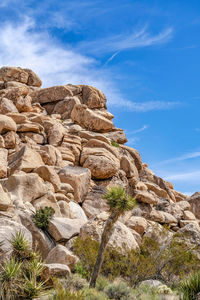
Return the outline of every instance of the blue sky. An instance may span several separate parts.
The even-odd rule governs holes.
[[[200,190],[200,123],[199,119],[200,105],[200,2],[193,0],[172,0],[164,1],[142,0],[138,1],[130,0],[90,0],[56,1],[50,0],[38,1],[0,0],[0,65],[11,65],[31,68],[39,74],[43,81],[43,86],[71,83],[78,84],[83,83],[96,86],[106,94],[108,101],[108,108],[115,116],[115,125],[124,129],[128,137],[130,146],[139,150],[143,159],[156,174],[171,181],[177,190],[190,194]]]

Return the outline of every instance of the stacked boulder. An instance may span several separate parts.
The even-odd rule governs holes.
[[[115,127],[113,123],[113,115],[107,111],[105,95],[92,86],[67,84],[63,86],[57,86],[46,88],[41,88],[42,82],[34,72],[28,69],[9,67],[2,67],[0,71],[0,187],[1,191],[0,206],[0,242],[5,241],[0,248],[1,255],[0,259],[4,259],[11,249],[8,241],[14,231],[21,229],[36,249],[40,251],[46,262],[47,273],[59,272],[69,273],[77,261],[77,257],[69,250],[74,237],[79,235],[84,238],[88,235],[99,241],[104,223],[108,216],[108,207],[103,197],[107,188],[114,185],[121,186],[137,199],[138,205],[132,212],[128,212],[116,223],[110,243],[119,247],[125,244],[130,249],[136,249],[140,245],[143,235],[151,233],[155,225],[168,224],[171,234],[189,226],[197,231],[200,237],[199,221],[200,217],[198,208],[200,199],[199,193],[195,194],[190,198],[174,190],[172,184],[155,175],[142,160],[138,151],[125,145],[127,139],[123,130]],[[35,226],[32,220],[32,214],[37,210],[46,206],[51,207],[55,210],[55,216],[50,222],[48,229],[53,241]]]

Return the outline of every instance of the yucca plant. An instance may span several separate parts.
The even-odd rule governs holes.
[[[180,289],[183,294],[183,300],[195,300],[198,293],[200,293],[200,271],[189,276],[188,278],[181,282],[180,287]]]
[[[11,244],[13,249],[13,255],[16,259],[17,260],[22,261],[26,259],[30,259],[33,257],[33,253],[31,248],[29,242],[25,239],[24,234],[22,231],[19,231],[14,234],[16,235],[12,235],[12,239],[10,241]]]
[[[101,241],[99,250],[93,273],[90,282],[90,288],[94,288],[96,284],[96,281],[100,271],[102,263],[103,263],[104,254],[109,240],[112,233],[112,229],[115,223],[121,215],[122,215],[127,211],[132,209],[136,206],[136,202],[134,198],[133,198],[129,195],[127,193],[123,188],[119,186],[114,186],[116,187],[111,187],[103,197],[106,201],[110,208],[110,215],[107,220],[101,237]]]
[[[22,263],[18,262],[17,263],[13,257],[12,259],[8,260],[3,264],[1,265],[0,276],[0,299],[3,300],[10,300],[17,299],[18,294],[21,282],[20,281],[20,277],[22,270],[21,271]]]

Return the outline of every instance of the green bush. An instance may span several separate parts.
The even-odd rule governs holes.
[[[110,284],[104,289],[105,294],[107,295],[109,299],[122,300],[127,300],[131,299],[131,296],[130,289],[125,282],[118,282]]]
[[[118,148],[119,147],[121,146],[116,142],[114,141],[111,141],[111,145]]]
[[[157,241],[149,238],[143,238],[142,244],[140,245],[140,249],[134,250],[129,250],[123,249],[123,254],[120,253],[120,249],[109,247],[106,248],[104,259],[101,270],[101,274],[110,280],[120,277],[126,279],[131,286],[135,286],[140,282],[147,279],[158,279],[169,284],[176,284],[175,278],[178,281],[190,273],[200,268],[200,262],[198,258],[184,241],[179,239],[176,234],[167,247],[161,247]],[[74,253],[80,258],[80,262],[82,273],[84,269],[84,275],[87,280],[90,279],[96,259],[99,247],[99,243],[88,237],[84,240],[78,237],[75,241],[73,248]]]
[[[108,286],[110,282],[108,280],[105,276],[99,275],[96,283],[96,288],[98,291],[102,291],[104,290],[106,286]]]
[[[108,300],[108,299],[105,293],[95,290],[97,289],[91,288],[85,288],[84,290],[84,294],[85,300]]]
[[[50,220],[53,216],[55,212],[55,210],[51,207],[44,207],[46,208],[41,208],[38,210],[36,212],[32,217],[34,222],[37,227],[43,230],[46,230],[48,226]]]
[[[86,281],[87,280],[81,277],[77,274],[71,274],[70,276],[65,279],[63,279],[59,281],[62,285],[63,286],[67,289],[77,291],[81,290],[85,287],[88,286],[88,282]]]
[[[53,300],[85,300],[84,293],[85,292],[81,291],[75,292],[68,289],[62,286],[61,282],[56,281],[54,282],[55,292],[54,291],[53,296],[48,299]]]
[[[185,280],[180,284],[180,289],[183,294],[183,300],[195,300],[198,293],[200,293],[200,271],[197,272],[191,275]]]

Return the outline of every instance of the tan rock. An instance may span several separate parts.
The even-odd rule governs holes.
[[[73,109],[71,113],[71,117],[72,121],[78,124],[82,127],[86,129],[91,131],[102,132],[107,132],[112,130],[113,126],[113,125],[112,121],[109,120],[93,111],[89,109],[88,109],[86,105],[76,104]]]
[[[3,136],[0,135],[0,148],[5,148],[5,144],[4,141]]]
[[[95,185],[92,189],[93,190],[89,191],[83,203],[82,207],[88,218],[91,218],[95,216],[100,214],[103,211],[109,211],[109,206],[105,203],[107,202],[103,199],[103,195],[106,193],[106,189],[102,186],[99,186]]]
[[[1,102],[0,103],[0,113],[2,114],[6,114],[10,112],[18,112],[17,108],[16,107],[11,100],[10,100],[6,98],[2,98]]]
[[[27,84],[26,83],[28,82],[28,78],[29,76],[27,72],[23,69],[18,67],[2,67],[0,70],[0,78],[4,81],[15,81],[23,83]]]
[[[134,160],[135,162],[135,164],[139,172],[141,171],[143,167],[142,164],[142,160],[140,155],[138,151],[137,150],[127,146],[123,145],[121,145],[122,149],[126,149],[130,154]]]
[[[173,195],[174,194],[176,201],[177,202],[179,202],[183,200],[187,200],[188,196],[181,193],[177,191],[173,190],[172,191]]]
[[[36,102],[38,102],[42,104],[62,100],[66,97],[69,96],[73,96],[72,92],[65,86],[53,86],[55,87],[46,88],[34,91],[31,93],[30,94],[33,103]]]
[[[36,173],[45,181],[49,181],[53,186],[55,190],[55,192],[58,192],[61,188],[61,184],[59,176],[58,176],[53,167],[47,166],[41,166],[37,168],[33,171]]]
[[[183,212],[183,219],[186,220],[196,220],[196,219],[195,215],[190,211],[186,210]]]
[[[41,275],[43,280],[46,281],[47,281],[53,277],[65,277],[65,278],[71,274],[69,267],[67,265],[58,263],[53,263],[49,264],[44,264],[44,267],[42,271],[42,275]]]
[[[65,133],[65,129],[62,125],[62,124],[58,122],[52,126],[48,132],[48,136],[49,144],[54,146],[58,146],[62,141],[63,137]]]
[[[60,208],[60,210],[62,217],[66,218],[70,218],[71,220],[71,211],[69,205],[69,203],[65,201],[62,200],[57,202]]]
[[[148,224],[145,218],[141,217],[133,216],[126,222],[126,226],[134,230],[141,235],[146,231]]]
[[[15,104],[18,111],[21,112],[30,112],[32,109],[31,100],[32,100],[30,96],[28,95],[25,97],[19,97],[16,102]]]
[[[59,218],[52,218],[54,219],[50,220],[48,228],[48,231],[55,240],[57,242],[66,242],[72,238],[72,237],[76,236],[80,233],[80,229],[86,222],[85,220],[79,219]]]
[[[199,222],[196,220],[180,220],[179,224],[180,222],[180,225],[181,229],[182,228],[186,226],[187,225],[193,225],[199,227]]]
[[[80,100],[76,97],[66,97],[64,100],[57,102],[52,111],[52,113],[56,114],[60,114],[62,119],[66,119],[71,117],[71,113],[75,104],[80,104]]]
[[[76,219],[81,219],[85,221],[87,221],[88,220],[83,209],[82,209],[80,205],[75,202],[71,201],[70,200],[69,205],[70,210],[71,218]]]
[[[82,88],[82,97],[83,104],[85,104],[90,108],[101,108],[105,107],[106,99],[103,93],[99,90],[91,86],[84,85]]]
[[[104,134],[93,132],[88,131],[84,130],[84,131],[79,132],[79,136],[83,139],[83,138],[88,140],[93,139],[102,141],[108,144],[109,146],[110,144],[110,142],[108,138],[104,136]]]
[[[68,166],[66,167],[61,169],[58,174],[62,183],[67,183],[71,185],[73,187],[74,191],[74,198],[76,202],[82,202],[87,194],[89,189],[90,184],[90,180],[91,176],[90,170],[86,169],[87,168],[73,167]]]
[[[28,72],[28,78],[27,85],[36,87],[40,87],[42,85],[42,81],[40,79],[37,75],[36,73],[29,69],[24,69],[24,72],[25,70],[27,74]]]
[[[55,217],[60,217],[62,216],[60,210],[60,208],[58,204],[54,194],[51,192],[47,192],[46,194],[39,198],[36,198],[31,202],[33,206],[34,206],[36,210],[38,210],[42,208],[48,207],[52,207],[54,209],[55,213]]]
[[[145,185],[147,186],[148,190],[152,191],[159,197],[160,197],[164,198],[169,199],[169,197],[166,191],[167,190],[162,189],[157,185],[151,182],[145,181]]]
[[[116,142],[120,144],[123,144],[127,142],[128,141],[126,136],[124,132],[124,130],[116,130],[118,131],[114,131],[106,133],[105,132],[105,136],[111,140],[112,141]]]
[[[13,155],[10,161],[9,162],[9,166],[11,173],[11,174],[15,171],[17,170],[21,170],[28,173],[29,172],[38,167],[44,165],[44,164],[41,157],[39,153],[38,153],[32,149],[31,149],[26,146],[23,147],[23,148]]]
[[[6,133],[8,131],[16,131],[17,129],[16,123],[13,120],[13,119],[7,116],[0,114],[0,134]]]
[[[51,145],[45,145],[40,147],[40,151],[39,152],[42,158],[43,162],[47,165],[53,166],[57,166],[61,167],[62,165],[62,156],[59,150],[55,147]]]
[[[147,191],[148,189],[144,182],[140,181],[135,185],[135,189],[138,190]]]
[[[15,148],[18,137],[16,133],[12,131],[11,131],[7,132],[7,133],[3,135],[4,143],[6,149],[13,149]]]
[[[5,148],[0,148],[0,178],[4,178],[7,177],[7,162],[8,150],[4,149]]]
[[[43,131],[43,127],[39,124],[34,123],[29,121],[25,122],[27,123],[20,123],[17,127],[17,132],[28,132],[41,133],[39,132]]]
[[[196,218],[200,219],[200,192],[197,192],[195,193],[189,198],[187,204],[188,202],[188,205],[192,208],[188,209],[192,211],[191,212],[195,215]],[[183,201],[180,201],[182,202],[178,202],[180,203],[184,202]],[[185,202],[186,202],[185,200],[184,203]]]
[[[19,124],[27,122],[28,120],[26,116],[22,114],[16,112],[16,113],[14,112],[10,112],[12,113],[9,113],[6,115],[13,119],[16,124]]]
[[[138,171],[135,165],[134,160],[129,157],[124,155],[124,156],[121,157],[120,166],[120,167],[126,174],[127,178],[129,178],[134,177],[137,183],[139,180],[139,176]]]
[[[164,215],[163,215],[162,211],[157,211],[159,210],[152,209],[152,211],[151,211],[149,216],[150,220],[155,222],[164,223],[165,219]]]
[[[157,204],[158,200],[156,196],[153,192],[141,191],[137,191],[136,194],[135,199],[139,202],[147,203],[152,204]]]
[[[6,211],[12,204],[12,203],[9,193],[5,192],[1,184],[0,185],[0,195],[1,193],[0,202],[0,211]]]
[[[26,201],[30,202],[42,196],[46,193],[47,193],[47,188],[44,183],[42,179],[36,174],[35,173],[27,174],[23,172],[19,172],[19,173],[11,175],[8,179],[3,182],[3,185],[11,195],[11,199],[14,201],[18,199],[21,199],[21,201],[26,202]]]
[[[129,228],[119,221],[117,221],[114,226],[108,245],[118,248],[121,248],[122,253],[125,245],[127,250],[128,248],[129,250],[138,248],[138,245],[134,237]],[[100,242],[102,232],[104,227],[105,221],[106,221],[108,217],[108,213],[103,212],[99,215],[88,221],[85,225],[81,227],[80,236],[80,237],[84,239],[88,236],[89,236],[96,240]]]
[[[74,269],[75,265],[79,260],[80,259],[76,256],[69,250],[64,246],[60,245],[58,245],[52,249],[49,253],[46,259],[46,263],[49,264],[53,263],[57,263],[66,265],[72,270]]]

